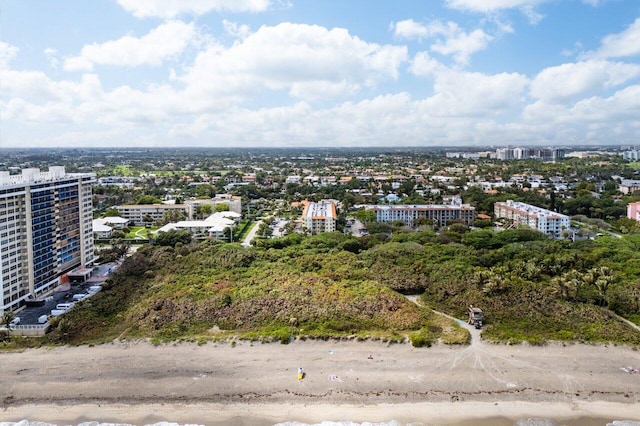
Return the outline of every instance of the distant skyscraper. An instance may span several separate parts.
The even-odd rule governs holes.
[[[92,202],[92,185],[95,181],[95,174],[66,174],[64,167],[56,166],[45,172],[32,168],[23,170],[21,175],[12,175],[8,172],[0,172],[0,279],[2,294],[0,312],[12,311],[24,305],[27,298],[38,298],[51,292],[58,286],[62,275],[77,268],[91,266],[94,260],[94,248],[92,230],[93,209]]]

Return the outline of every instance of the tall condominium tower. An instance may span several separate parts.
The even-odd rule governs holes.
[[[35,168],[23,169],[19,176],[0,171],[0,279],[2,295],[0,302],[0,313],[15,310],[25,304],[25,300],[39,298],[51,292],[58,286],[62,275],[79,267],[85,268],[92,265],[94,258],[94,250],[92,228],[93,209],[92,202],[92,185],[95,181],[95,174],[67,174],[64,167],[57,166],[44,173]]]

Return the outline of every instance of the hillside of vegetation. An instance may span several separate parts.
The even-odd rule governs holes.
[[[640,265],[637,261],[640,237],[634,234],[621,239],[605,238],[577,243],[549,240],[531,230],[511,230],[498,233],[483,231],[435,234],[431,232],[376,234],[357,239],[336,233],[304,237],[298,235],[259,241],[255,248],[209,242],[186,245],[144,247],[127,259],[120,269],[105,283],[104,290],[56,321],[48,341],[75,344],[103,342],[118,338],[150,338],[155,341],[224,339],[234,337],[287,343],[291,338],[378,338],[390,341],[410,340],[418,346],[440,340],[446,343],[467,343],[469,334],[456,324],[432,313],[431,308],[464,319],[469,303],[482,308],[487,318],[482,337],[493,341],[541,343],[552,340],[640,345],[640,333],[616,318],[617,314],[638,322],[640,297]],[[420,294],[421,307],[407,300],[402,294]]]

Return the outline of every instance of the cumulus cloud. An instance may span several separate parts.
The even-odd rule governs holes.
[[[184,14],[202,15],[214,11],[218,12],[222,11],[237,12],[263,12],[267,10],[271,4],[269,0],[117,0],[119,5],[138,18],[155,17],[171,19]]]
[[[394,35],[398,38],[403,39],[420,39],[425,38],[431,36],[426,26],[411,19],[407,19],[395,23],[391,23],[390,28],[394,31]]]
[[[640,65],[595,58],[546,68],[531,79],[519,73],[487,74],[462,70],[460,64],[489,39],[449,22],[434,21],[423,24],[408,20],[391,25],[396,37],[426,41],[424,50],[409,60],[406,46],[370,43],[342,29],[287,23],[250,30],[247,26],[224,20],[223,29],[235,39],[227,46],[210,39],[188,67],[176,66],[168,83],[104,88],[97,73],[74,74],[67,80],[57,80],[40,71],[10,70],[11,61],[19,53],[16,47],[0,42],[0,78],[2,82],[3,142],[9,146],[65,144],[107,146],[202,145],[223,144],[239,146],[340,146],[519,143],[612,143],[633,143],[640,138],[640,84]],[[86,46],[76,58],[81,69],[90,69],[98,64],[160,64],[180,54],[192,42],[200,40],[194,25],[170,21],[141,37],[128,36],[111,42]],[[424,97],[375,90],[407,70],[417,77],[424,77]],[[168,40],[171,24],[177,25],[180,43]],[[51,48],[44,53],[53,61],[60,54]],[[603,39],[602,46],[613,46],[613,36]],[[458,62],[446,65],[442,55],[453,57]],[[143,59],[131,59],[123,55],[130,50]],[[617,36],[622,38],[635,24]],[[157,44],[153,52],[152,33]],[[254,106],[268,98],[264,106]],[[375,94],[363,99],[363,93]]]
[[[414,57],[410,65],[409,69],[411,73],[415,75],[420,77],[424,77],[432,75],[441,71],[446,68],[443,64],[434,58],[430,56],[427,52],[418,52]]]
[[[64,69],[69,71],[92,70],[95,64],[125,66],[133,67],[143,65],[158,66],[165,60],[180,54],[196,35],[196,30],[193,23],[188,24],[180,21],[170,21],[160,25],[141,38],[126,36],[116,40],[98,44],[85,45],[78,56],[67,58],[64,64]]]
[[[446,23],[439,21],[433,21],[425,25],[421,24],[410,19],[392,24],[395,36],[404,39],[421,39],[436,38],[435,42],[429,47],[433,51],[443,55],[451,55],[458,64],[463,65],[468,64],[470,56],[474,53],[485,49],[493,37],[481,29],[476,29],[467,34],[457,23],[451,21]]]
[[[528,106],[523,110],[523,117],[526,122],[537,123],[546,123],[557,129],[562,129],[571,126],[578,129],[582,135],[588,135],[592,138],[599,138],[599,143],[611,143],[612,129],[616,128],[625,130],[615,135],[618,141],[631,141],[640,137],[640,129],[637,122],[637,118],[640,113],[640,85],[633,85],[624,88],[607,97],[595,96],[589,97],[567,105],[557,104],[549,104],[542,100]],[[598,128],[605,131],[594,132]]]
[[[608,35],[602,39],[600,47],[595,51],[585,53],[581,58],[593,58],[600,59],[611,58],[630,57],[640,55],[640,18],[637,18],[627,29],[620,33]]]
[[[597,60],[574,63],[569,63],[547,68],[540,72],[533,80],[531,86],[531,95],[546,102],[569,102],[599,93],[604,90],[610,89],[628,82],[640,76],[640,65]]]
[[[437,42],[431,46],[431,50],[444,55],[453,55],[455,61],[462,65],[466,65],[469,61],[469,59],[472,54],[485,49],[493,37],[487,34],[482,29],[477,29],[468,34],[461,31],[457,32],[453,35],[445,40]]]
[[[288,90],[292,96],[309,98],[329,87],[339,87],[347,93],[357,92],[361,86],[373,86],[381,79],[398,78],[400,65],[408,59],[406,46],[381,45],[365,42],[342,28],[327,29],[319,26],[285,23],[275,26],[264,26],[229,48],[219,45],[211,45],[197,56],[193,65],[181,79],[194,93],[207,96],[234,93],[241,96],[252,95],[261,90]]]
[[[463,117],[470,116],[476,117],[487,116],[494,116],[523,104],[525,97],[525,90],[528,86],[529,81],[526,76],[516,73],[503,73],[491,75],[474,72],[466,72],[447,69],[441,69],[435,76],[434,95],[423,102],[433,116]]]

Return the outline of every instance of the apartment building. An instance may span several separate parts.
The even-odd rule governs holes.
[[[187,208],[184,204],[140,204],[136,205],[121,205],[116,207],[120,216],[135,225],[139,226],[158,221],[162,219],[165,213],[176,210],[180,212],[188,213]]]
[[[628,195],[637,192],[640,188],[640,180],[624,179],[622,179],[621,182],[618,187],[619,191],[626,195]]]
[[[558,159],[564,158],[566,150],[554,148],[532,148],[518,147],[514,148],[508,147],[496,149],[495,158],[499,160],[511,160],[515,159],[519,160],[528,159],[536,159],[546,161],[555,161]]]
[[[504,218],[511,221],[516,225],[524,225],[537,230],[553,238],[561,238],[564,230],[570,228],[570,219],[568,216],[525,203],[509,200],[505,202],[496,202],[494,205],[495,218]]]
[[[192,219],[196,216],[198,207],[204,205],[210,205],[213,212],[217,205],[226,205],[230,211],[240,214],[242,209],[241,197],[235,196],[228,194],[220,194],[213,198],[187,200],[182,204],[144,204],[138,205],[134,204],[128,205],[121,205],[116,207],[121,217],[128,220],[135,225],[140,226],[150,222],[152,223],[163,219],[164,214],[170,211],[178,211],[185,214],[187,218]]]
[[[67,174],[63,166],[54,166],[45,173],[36,168],[23,169],[19,175],[12,175],[8,172],[0,172],[0,279],[2,295],[0,312],[13,311],[24,305],[26,300],[39,298],[52,292],[60,283],[62,276],[77,269],[90,267],[94,260],[92,186],[95,182],[95,174]]]
[[[433,221],[434,225],[439,226],[445,226],[452,221],[455,220],[468,226],[473,226],[475,218],[475,208],[467,204],[444,204],[440,205],[432,204],[427,204],[423,205],[368,205],[363,207],[367,210],[375,211],[377,222],[388,222],[401,221],[408,226],[413,226],[418,219],[428,219]]]
[[[214,197],[209,199],[195,199],[185,200],[184,204],[187,206],[187,213],[189,218],[192,219],[195,217],[197,208],[202,205],[209,205],[212,207],[212,211],[215,211],[215,207],[219,205],[224,205],[228,207],[228,210],[242,215],[242,206],[241,197],[228,194],[218,194]]]
[[[303,203],[304,207],[302,215],[302,222],[304,227],[309,231],[313,233],[332,232],[336,230],[336,224],[337,216],[335,203],[332,201],[324,200],[317,203],[304,201]]]

